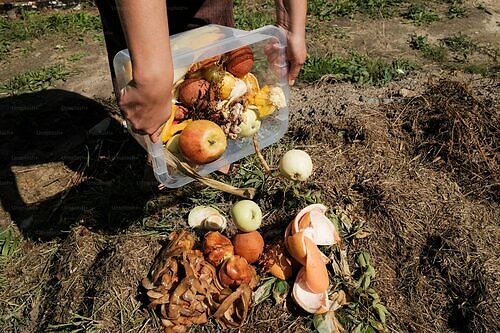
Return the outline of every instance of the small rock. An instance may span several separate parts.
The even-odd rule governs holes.
[[[404,88],[403,88],[399,90],[398,94],[402,97],[412,97],[416,96],[416,93],[414,91]]]
[[[7,18],[11,20],[15,20],[17,18],[17,14],[15,9],[11,9],[7,11]]]

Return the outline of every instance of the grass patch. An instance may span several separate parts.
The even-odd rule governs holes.
[[[68,61],[72,62],[76,62],[88,56],[90,54],[87,52],[81,51],[83,52],[78,52],[74,54],[69,57],[68,56]]]
[[[234,0],[234,12],[235,28],[245,30],[252,30],[266,25],[275,23],[275,14],[274,5],[272,1],[267,1],[261,4],[257,8],[252,1],[245,0]]]
[[[36,70],[26,72],[15,76],[0,84],[0,92],[13,95],[25,92],[42,90],[54,85],[58,81],[67,79],[73,72],[67,69],[64,64],[56,64],[54,65],[46,66]]]
[[[451,0],[449,1],[450,5],[447,15],[449,19],[466,17],[468,16],[468,12],[467,8],[463,6],[463,1],[461,0]]]
[[[0,18],[0,39],[6,41],[23,41],[28,39],[37,38],[45,34],[61,32],[70,35],[76,34],[80,35],[90,31],[97,31],[102,29],[101,22],[99,15],[86,12],[70,13],[55,13],[48,16],[38,12],[22,12],[19,19],[15,20],[11,20],[4,18]]]
[[[11,20],[0,16],[0,60],[5,59],[10,52],[10,47],[13,42],[19,42],[40,37],[48,34],[61,33],[72,37],[77,36],[81,36],[90,31],[100,31],[102,27],[99,15],[87,12],[69,13],[54,13],[49,15],[38,12],[22,12],[19,19]]]
[[[479,74],[483,76],[487,76],[496,78],[500,78],[500,66],[498,65],[492,65],[488,63],[479,63],[477,64],[470,64],[463,67],[463,70],[467,73],[475,74]]]
[[[313,82],[323,78],[338,81],[344,81],[359,84],[370,84],[380,86],[405,76],[411,71],[417,68],[417,64],[405,59],[397,59],[390,63],[378,58],[373,58],[357,54],[353,54],[347,57],[338,57],[311,55],[308,57],[300,75],[300,80],[304,82]]]
[[[403,2],[402,0],[339,0],[335,1],[327,0],[309,0],[307,6],[309,14],[314,16],[321,20],[330,20],[336,16],[349,16],[358,13],[364,13],[373,16],[378,16],[389,17],[393,15],[393,13],[397,6]]]
[[[459,33],[459,34],[448,36],[442,39],[442,41],[450,51],[460,53],[465,56],[469,55],[476,49],[476,45],[471,38],[465,35]]]
[[[410,21],[415,25],[419,26],[428,24],[435,21],[439,21],[439,17],[437,13],[430,9],[427,9],[423,4],[415,3],[410,5],[408,9],[403,15],[404,18]]]
[[[429,42],[427,36],[412,35],[409,43],[411,48],[420,52],[422,56],[430,60],[438,62],[445,60],[447,53],[445,48],[441,46],[434,45]]]

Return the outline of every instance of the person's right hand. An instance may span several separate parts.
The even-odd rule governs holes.
[[[131,123],[133,131],[142,134],[147,134],[154,143],[160,139],[163,126],[167,121],[172,111],[171,100],[171,96],[172,84],[171,75],[166,74],[155,78],[134,79],[126,87],[121,90],[119,98],[119,106],[123,112],[125,117]]]

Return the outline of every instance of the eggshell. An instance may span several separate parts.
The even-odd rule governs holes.
[[[235,254],[243,257],[251,264],[257,261],[262,253],[264,248],[264,241],[261,235],[258,231],[253,231],[248,233],[242,233],[238,234],[233,237],[233,242],[234,250]]]

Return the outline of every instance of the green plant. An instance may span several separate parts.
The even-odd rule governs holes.
[[[21,238],[15,235],[11,226],[0,232],[0,256],[4,257],[12,255],[19,250],[22,240]]]
[[[404,18],[410,21],[417,26],[429,24],[430,23],[439,20],[439,15],[430,9],[428,9],[422,4],[418,3],[414,3],[409,6],[408,10],[403,14]]]
[[[442,41],[450,51],[460,53],[465,56],[464,57],[470,54],[476,49],[476,45],[471,38],[465,35],[459,34],[455,34],[457,35],[448,36],[442,39]]]
[[[299,78],[304,82],[313,82],[323,78],[339,81],[345,81],[360,84],[370,84],[379,86],[387,84],[389,82],[405,76],[411,71],[418,67],[412,62],[405,59],[397,59],[390,63],[377,58],[372,58],[354,53],[347,57],[335,57],[329,56],[309,55],[305,63]]]
[[[476,7],[477,9],[482,11],[490,15],[494,15],[493,14],[489,9],[484,2],[479,3]]]
[[[437,46],[429,43],[427,36],[412,35],[410,38],[409,44],[412,49],[417,50],[426,58],[435,61],[443,61],[446,57],[447,53],[445,48],[441,46]]]
[[[452,19],[453,18],[458,18],[467,17],[468,13],[467,9],[463,5],[463,1],[461,0],[449,0],[450,6],[448,10],[448,18]]]
[[[26,72],[15,76],[0,84],[0,92],[7,93],[12,95],[30,91],[36,91],[48,88],[58,81],[67,79],[73,72],[67,69],[64,64],[56,64],[54,65],[46,66],[39,69]]]

